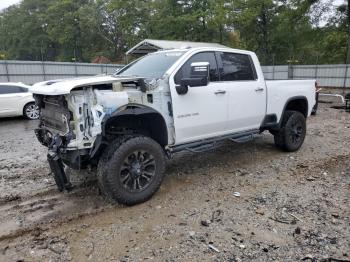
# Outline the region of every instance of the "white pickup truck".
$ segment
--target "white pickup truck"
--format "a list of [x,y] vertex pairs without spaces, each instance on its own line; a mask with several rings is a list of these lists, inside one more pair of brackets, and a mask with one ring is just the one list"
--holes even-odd
[[229,139],[235,142],[244,142],[267,130],[274,136],[276,146],[285,151],[296,151],[302,146],[306,132],[306,118],[309,117],[315,104],[315,80],[265,81],[257,56],[252,52],[226,48],[194,48],[163,51],[150,54],[129,64],[113,75],[51,81],[35,84],[31,90],[41,111],[40,124],[36,134],[40,142],[48,148],[48,160],[57,185],[60,191],[70,189],[70,183],[65,173],[64,165],[77,169],[91,168],[97,172],[98,182],[102,192],[110,199],[128,205],[136,204],[148,200],[158,189],[163,179],[165,170],[165,157],[171,157],[174,153],[184,150],[199,152],[211,149],[224,140]]

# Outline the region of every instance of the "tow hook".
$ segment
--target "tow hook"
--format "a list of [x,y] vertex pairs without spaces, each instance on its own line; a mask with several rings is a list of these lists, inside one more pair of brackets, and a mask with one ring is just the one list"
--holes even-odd
[[65,191],[69,191],[73,188],[65,173],[63,164],[62,160],[60,156],[60,148],[62,144],[62,141],[60,137],[56,136],[52,141],[51,145],[50,145],[47,157],[51,171],[54,177],[57,187],[60,192]]

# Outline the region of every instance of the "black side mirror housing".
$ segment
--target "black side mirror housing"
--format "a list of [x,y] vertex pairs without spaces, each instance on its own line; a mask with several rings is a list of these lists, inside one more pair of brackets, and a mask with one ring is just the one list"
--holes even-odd
[[180,85],[176,85],[175,87],[178,94],[181,95],[187,94],[188,90],[188,85],[183,84],[181,79],[181,83]]
[[187,93],[190,86],[191,87],[207,86],[209,82],[209,63],[207,62],[197,62],[191,64],[191,77],[189,78],[182,78],[180,83],[181,84],[176,86],[176,90],[179,95],[183,95]]

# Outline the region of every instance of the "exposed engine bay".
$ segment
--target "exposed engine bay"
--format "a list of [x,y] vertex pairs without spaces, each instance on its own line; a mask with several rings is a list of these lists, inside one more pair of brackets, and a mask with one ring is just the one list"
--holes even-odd
[[[121,81],[116,81],[109,83],[96,84],[83,86],[72,89],[69,94],[54,95],[36,94],[34,96],[41,112],[39,128],[35,131],[40,142],[48,148],[53,148],[55,143],[60,143],[59,147],[62,153],[68,155],[74,152],[80,163],[84,155],[91,155],[91,150],[93,150],[95,143],[99,138],[103,132],[103,121],[105,120],[123,106],[136,104],[152,106],[156,108],[161,106],[157,101],[157,92],[153,92],[156,86],[154,83],[147,83],[142,79],[129,79]],[[71,159],[70,155],[70,162],[76,162]]]
[[106,115],[110,115],[120,107],[132,103],[136,103],[143,104],[143,95],[138,88],[145,88],[144,80],[140,79],[135,81],[119,82],[107,84],[103,84],[80,87],[73,90],[68,94],[62,95],[41,95],[35,94],[35,98],[41,112],[41,119],[38,132],[42,132],[40,141],[46,146],[49,146],[52,138],[57,135],[65,138],[64,141],[67,150],[73,150],[91,148],[97,137],[102,131],[101,123]]
[[163,107],[157,97],[159,91],[154,89],[159,85],[154,82],[147,83],[142,79],[125,79],[118,81],[88,84],[74,88],[65,94],[50,95],[34,93],[34,97],[41,113],[40,122],[39,126],[35,131],[37,137],[40,142],[49,149],[48,156],[48,161],[52,170],[54,170],[56,182],[60,190],[69,189],[69,182],[65,175],[63,163],[75,169],[85,168],[98,163],[94,161],[94,157],[101,146],[101,143],[107,143],[102,138],[104,132],[103,127],[103,123],[124,106],[143,105],[158,108]]

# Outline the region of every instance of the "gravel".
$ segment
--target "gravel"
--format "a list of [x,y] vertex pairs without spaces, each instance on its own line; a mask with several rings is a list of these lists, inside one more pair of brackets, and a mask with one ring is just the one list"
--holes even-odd
[[46,162],[46,150],[37,141],[33,132],[38,122],[19,119],[0,119],[0,261],[142,261],[147,260],[168,261],[315,261],[350,260],[350,193],[350,114],[343,111],[329,108],[329,104],[321,104],[318,115],[309,119],[307,137],[302,149],[295,153],[284,153],[274,147],[272,135],[266,133],[254,141],[244,144],[226,143],[220,148],[202,154],[181,153],[168,163],[167,175],[159,192],[148,202],[132,207],[126,207],[106,202],[100,195],[95,183],[77,180],[76,189],[69,193],[57,192]]

